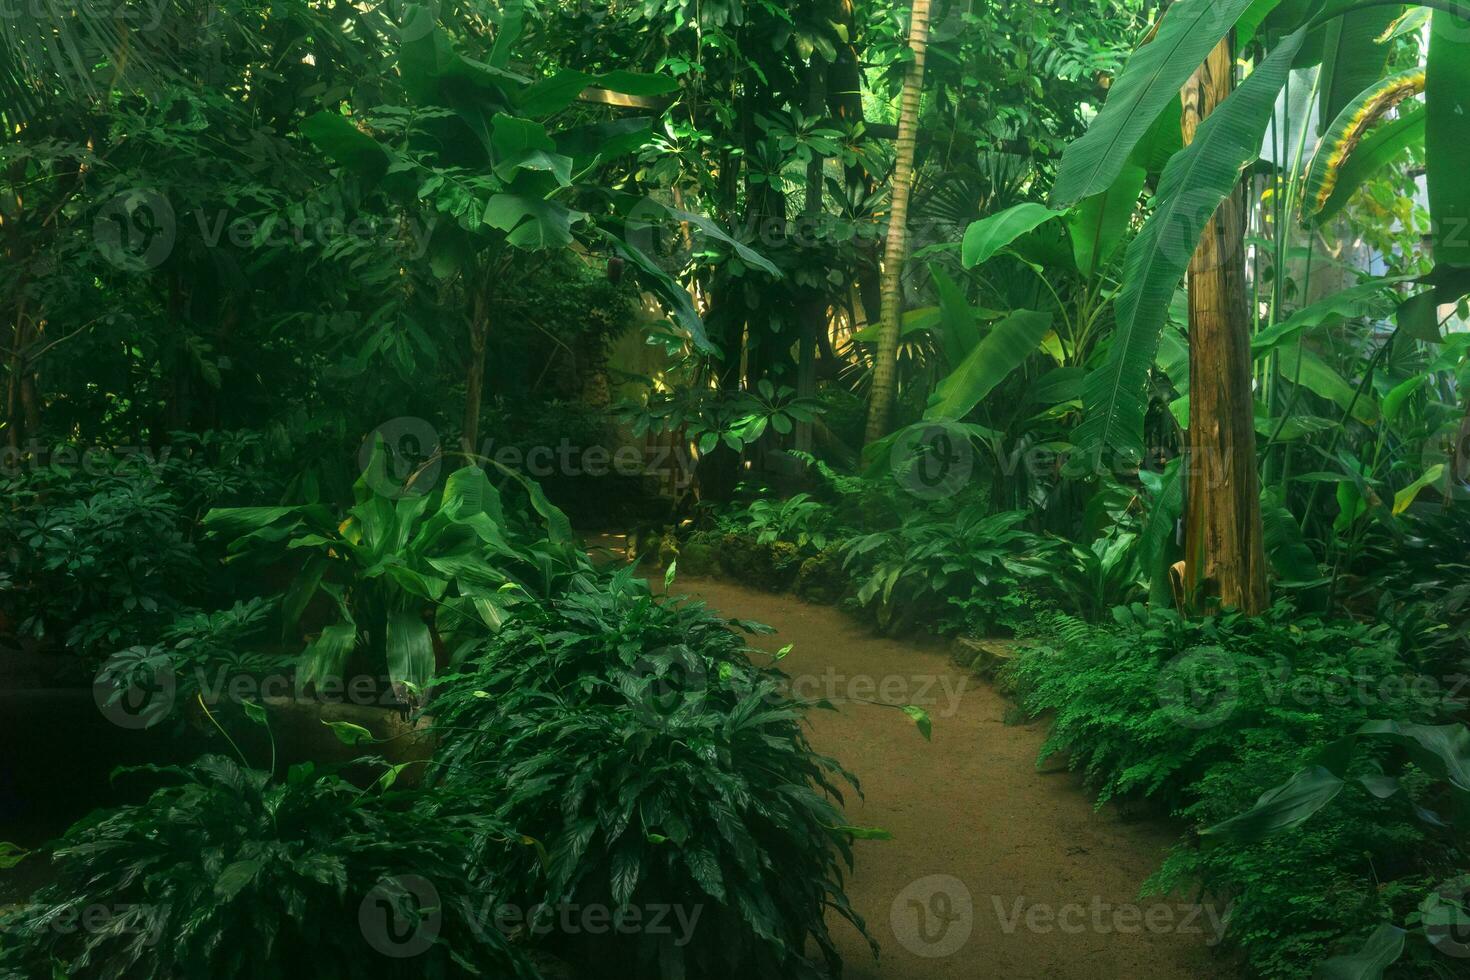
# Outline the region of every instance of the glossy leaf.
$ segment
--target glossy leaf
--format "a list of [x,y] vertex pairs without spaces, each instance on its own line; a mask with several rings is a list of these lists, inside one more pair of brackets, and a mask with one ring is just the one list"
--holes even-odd
[[1034,202],[1025,202],[975,222],[969,226],[964,236],[962,247],[962,262],[966,268],[973,268],[984,263],[1022,236],[1065,213],[1052,210]]
[[1015,313],[995,325],[952,374],[939,383],[924,416],[929,419],[958,420],[963,418],[1002,381],[1035,352],[1051,327],[1052,317],[1047,313],[1024,310]]

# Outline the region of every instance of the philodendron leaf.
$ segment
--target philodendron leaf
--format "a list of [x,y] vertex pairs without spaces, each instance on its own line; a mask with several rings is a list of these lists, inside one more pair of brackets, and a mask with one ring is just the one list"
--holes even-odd
[[1253,0],[1176,0],[1164,16],[1153,39],[1135,52],[1109,92],[1105,105],[1084,136],[1066,147],[1052,194],[1054,201],[1065,206],[1105,191],[1118,179],[1132,151],[1199,66],[1251,5]]
[[301,122],[301,131],[315,145],[340,165],[360,175],[371,185],[383,177],[392,162],[389,152],[375,139],[355,127],[352,122],[338,113],[322,112],[308,117]]
[[1129,248],[1124,267],[1111,349],[1104,365],[1089,374],[1084,389],[1084,418],[1072,437],[1081,457],[1099,456],[1111,449],[1127,460],[1142,457],[1143,422],[1147,407],[1145,388],[1171,301],[1206,225],[1239,181],[1242,168],[1257,156],[1277,98],[1306,35],[1304,28],[1283,40],[1234,93],[1201,122],[1193,142],[1172,159],[1160,179],[1154,212]]
[[1064,215],[1065,211],[1055,211],[1035,202],[1025,202],[975,222],[969,226],[964,236],[962,247],[962,263],[967,268],[973,268],[984,263],[1022,236],[1050,221]]
[[1399,960],[1405,950],[1406,931],[1389,923],[1379,925],[1356,952],[1330,958],[1319,965],[1314,980],[1382,980],[1385,969]]

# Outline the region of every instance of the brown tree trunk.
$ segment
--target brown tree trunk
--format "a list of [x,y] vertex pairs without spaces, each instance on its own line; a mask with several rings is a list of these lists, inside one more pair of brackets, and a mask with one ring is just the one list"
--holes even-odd
[[[1207,226],[1190,265],[1188,281],[1190,348],[1190,425],[1188,434],[1185,569],[1186,604],[1200,612],[1221,604],[1252,614],[1262,612],[1268,601],[1254,423],[1250,345],[1250,324],[1244,266],[1245,209],[1242,188],[1238,187]],[[1234,60],[1229,38],[1216,48],[1184,89],[1183,133],[1186,143],[1192,141],[1200,122],[1233,92]]]
[[927,48],[930,6],[929,0],[913,0],[909,44],[914,57],[904,82],[899,120],[895,168],[892,184],[890,215],[882,278],[882,325],[875,363],[865,442],[872,443],[886,435],[890,429],[896,390],[896,363],[901,331],[902,305],[901,277],[907,254],[907,217],[912,188],[917,130]]

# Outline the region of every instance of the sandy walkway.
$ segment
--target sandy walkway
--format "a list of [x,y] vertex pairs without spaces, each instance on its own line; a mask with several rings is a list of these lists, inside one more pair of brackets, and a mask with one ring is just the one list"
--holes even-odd
[[756,644],[771,651],[793,642],[795,651],[782,663],[801,696],[849,696],[920,703],[933,715],[933,741],[926,743],[903,713],[857,704],[812,713],[814,746],[839,760],[862,780],[866,801],[849,800],[848,817],[854,825],[883,827],[894,835],[891,841],[860,841],[849,895],[883,948],[882,961],[875,965],[855,931],[842,922],[834,927],[851,979],[988,978],[1011,980],[1226,978],[1235,974],[1204,947],[1219,933],[1214,911],[1190,905],[1188,898],[1138,900],[1139,886],[1158,865],[1174,833],[1155,824],[1122,822],[1112,809],[1096,812],[1071,775],[1038,773],[1034,767],[1044,727],[1003,725],[1007,702],[986,683],[968,676],[940,654],[874,636],[837,610],[708,580],[682,579],[672,590],[698,596],[727,616],[765,622],[779,631]]

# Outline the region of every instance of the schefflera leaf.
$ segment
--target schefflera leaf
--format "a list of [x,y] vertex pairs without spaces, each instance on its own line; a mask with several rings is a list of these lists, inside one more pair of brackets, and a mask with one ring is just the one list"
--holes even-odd
[[1383,79],[1362,92],[1343,109],[1322,136],[1308,171],[1304,204],[1304,218],[1309,222],[1321,221],[1329,203],[1334,198],[1348,165],[1360,148],[1367,149],[1366,139],[1370,131],[1390,111],[1424,91],[1426,74],[1422,68],[1415,68]]

